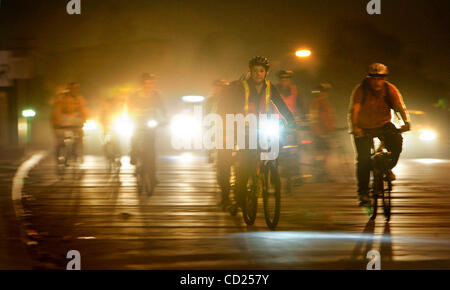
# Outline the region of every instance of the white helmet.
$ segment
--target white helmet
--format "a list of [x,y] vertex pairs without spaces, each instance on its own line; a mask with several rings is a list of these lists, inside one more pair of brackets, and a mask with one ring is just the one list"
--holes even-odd
[[384,64],[378,63],[374,63],[370,65],[368,69],[368,75],[371,76],[384,76],[388,75],[388,68]]

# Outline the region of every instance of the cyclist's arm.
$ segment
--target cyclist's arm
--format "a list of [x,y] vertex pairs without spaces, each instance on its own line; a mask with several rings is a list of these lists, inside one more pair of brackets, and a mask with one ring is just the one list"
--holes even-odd
[[82,119],[83,125],[86,121],[88,116],[87,106],[86,108],[86,103],[85,99],[81,96],[80,97],[80,111]]
[[349,114],[348,119],[349,126],[351,131],[354,132],[354,131],[359,129],[358,126],[358,118],[359,112],[361,108],[362,93],[362,89],[361,86],[357,86],[353,91],[351,95],[350,102]]
[[391,96],[392,100],[391,99],[392,105],[392,109],[396,112],[400,113],[401,117],[404,122],[405,123],[409,123],[409,116],[405,107],[402,96],[398,89],[392,84],[388,83],[389,94],[387,95]]
[[285,120],[289,123],[295,123],[295,120],[291,112],[280,95],[276,87],[272,86],[272,94],[271,99],[273,103],[276,107],[279,112]]

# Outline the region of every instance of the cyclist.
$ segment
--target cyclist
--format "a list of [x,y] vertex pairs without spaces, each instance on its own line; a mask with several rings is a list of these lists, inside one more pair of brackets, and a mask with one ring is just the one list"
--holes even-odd
[[303,105],[300,98],[297,86],[292,82],[293,75],[293,71],[289,70],[281,70],[278,74],[278,78],[279,82],[276,86],[281,96],[291,112],[295,116],[299,116],[304,113],[303,110]]
[[[282,97],[289,109],[296,119],[301,120],[306,120],[304,101],[300,97],[297,86],[293,82],[293,71],[289,70],[282,70],[278,72],[278,81],[277,87]],[[295,156],[296,161],[293,168],[293,176],[297,176],[294,181],[295,185],[301,185],[303,182],[300,172],[300,152],[298,149]],[[298,145],[298,138],[297,131],[286,131],[284,138],[295,141],[295,145]]]
[[[230,85],[224,92],[224,96],[220,99],[218,108],[220,114],[242,114],[246,115],[250,113],[258,114],[261,113],[274,113],[273,104],[283,118],[287,120],[289,127],[293,127],[295,123],[294,117],[283,100],[277,88],[266,79],[270,66],[269,60],[265,57],[257,56],[250,59],[249,63],[250,77],[240,81],[233,81]],[[257,154],[252,150],[242,150],[239,159],[239,165],[240,169],[237,175],[237,190],[236,190],[238,205],[242,204],[241,199],[244,185],[242,180],[247,180],[247,177],[256,163]],[[226,161],[231,159],[231,151],[219,150],[224,154],[219,159],[224,157],[223,167],[218,168],[219,179],[225,184],[229,184],[229,162]],[[223,196],[228,195],[226,191]]]
[[155,144],[155,130],[146,130],[148,122],[150,118],[156,119],[157,120],[165,116],[165,112],[162,100],[159,93],[155,89],[155,74],[143,73],[141,77],[141,88],[131,95],[128,101],[128,111],[135,124],[135,133],[131,140],[130,164],[136,165],[137,161],[137,149],[138,143],[143,134],[149,134],[146,139],[149,143],[145,146],[148,151],[145,153],[150,154],[151,166],[154,170],[151,170],[150,174],[156,185],[158,182],[156,178],[156,167]]
[[369,186],[371,159],[371,152],[372,138],[364,135],[368,132],[379,132],[378,137],[382,139],[387,149],[391,151],[389,179],[395,180],[395,176],[391,170],[397,164],[402,148],[402,135],[392,131],[395,126],[390,122],[391,118],[391,109],[399,113],[404,123],[403,129],[409,130],[410,126],[409,119],[402,97],[398,89],[392,84],[386,80],[388,73],[388,68],[384,65],[380,63],[374,63],[369,66],[368,74],[352,93],[350,104],[349,121],[357,153],[357,166],[358,192],[361,206],[369,202]]
[[217,112],[217,106],[220,99],[222,95],[223,91],[229,84],[227,81],[223,80],[215,80],[212,85],[213,88],[212,93],[207,99],[206,101],[205,108],[207,114],[209,113],[213,113]]
[[[122,112],[124,108],[124,101],[121,95],[117,95],[114,97],[109,97],[104,100],[101,111],[100,118],[101,124],[103,129],[104,141],[105,139],[104,147],[105,153],[107,157],[110,156],[118,160],[121,156],[120,149],[120,144],[119,139],[117,135],[114,131],[112,127],[113,127],[114,118],[118,117]],[[109,148],[107,148],[107,144],[113,145]],[[120,159],[118,163],[120,166]],[[112,152],[108,151],[112,149]]]
[[52,105],[52,124],[56,140],[56,155],[57,161],[60,154],[60,152],[64,145],[64,139],[66,130],[71,130],[75,136],[74,141],[75,141],[74,146],[78,156],[82,159],[83,146],[82,142],[83,134],[82,128],[87,118],[87,112],[85,99],[80,95],[79,90],[80,84],[75,82],[69,84],[67,88],[59,93]]
[[331,149],[331,138],[330,134],[336,129],[335,124],[335,111],[329,100],[329,92],[332,87],[329,83],[322,83],[316,87],[316,89],[312,91],[313,95],[313,98],[310,105],[310,117],[311,131],[315,140],[316,158],[316,162],[319,173],[318,180],[329,180],[329,175],[326,169],[327,162]]

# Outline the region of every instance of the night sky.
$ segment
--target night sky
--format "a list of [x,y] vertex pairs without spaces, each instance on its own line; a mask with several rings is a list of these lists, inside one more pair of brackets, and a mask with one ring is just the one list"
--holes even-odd
[[[270,78],[275,81],[275,71],[284,68],[294,69],[302,93],[306,96],[317,82],[328,81],[334,85],[334,102],[340,112],[344,113],[352,89],[364,76],[367,65],[374,61],[385,62],[391,69],[390,80],[400,88],[409,107],[430,106],[439,98],[448,97],[449,79],[449,1],[381,0],[382,15],[368,15],[365,8],[368,1],[303,0],[279,1],[212,1],[82,0],[82,15],[68,15],[65,8],[67,1],[40,1],[2,0],[0,8],[0,49],[27,49],[35,58],[36,75],[42,82],[42,91],[50,95],[57,86],[73,80],[81,81],[86,98],[96,101],[112,87],[134,83],[142,71],[155,72],[159,77],[159,88],[170,98],[189,93],[208,94],[212,80],[217,78],[236,79],[247,70],[247,60],[254,55],[263,55],[271,58],[273,70]],[[309,47],[314,54],[307,60],[297,60],[293,54],[296,48]]]

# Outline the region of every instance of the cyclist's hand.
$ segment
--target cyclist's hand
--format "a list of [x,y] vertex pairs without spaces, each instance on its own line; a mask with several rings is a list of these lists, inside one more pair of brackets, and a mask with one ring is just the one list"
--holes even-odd
[[405,122],[405,124],[401,127],[401,131],[406,132],[406,131],[410,131],[411,129],[410,122]]
[[354,127],[352,132],[355,137],[355,138],[359,138],[363,136],[364,134],[362,129],[358,127]]

